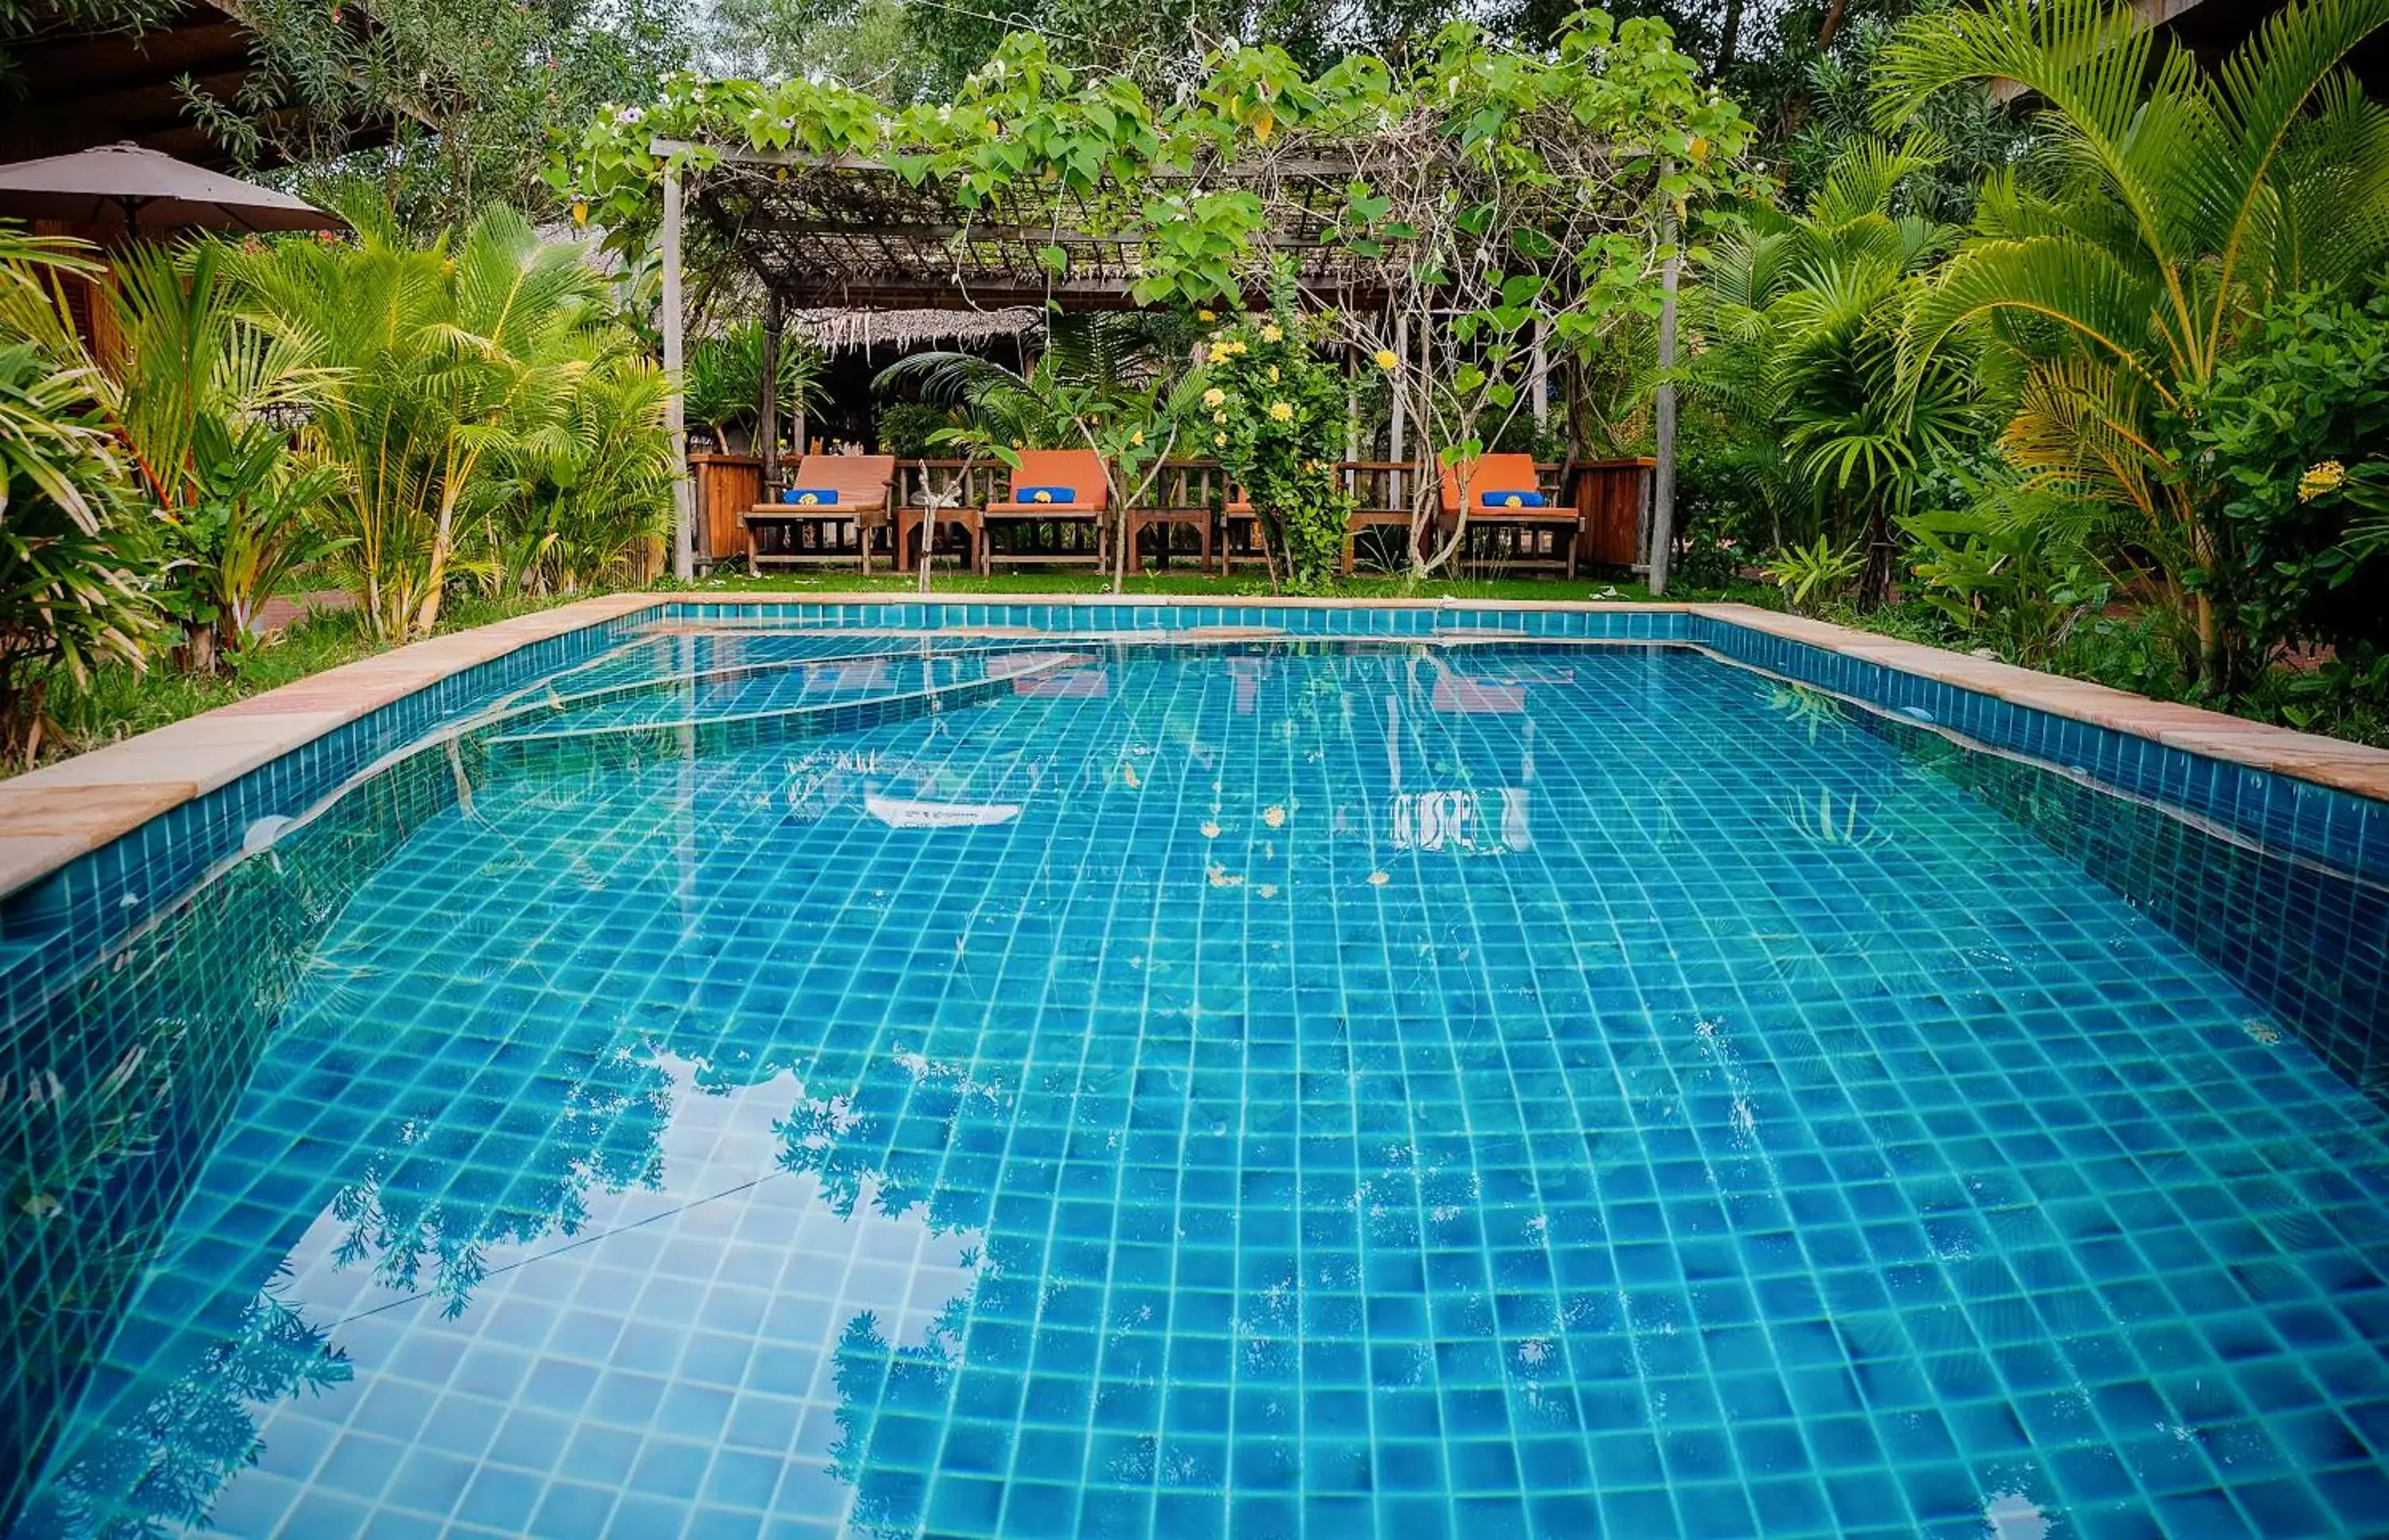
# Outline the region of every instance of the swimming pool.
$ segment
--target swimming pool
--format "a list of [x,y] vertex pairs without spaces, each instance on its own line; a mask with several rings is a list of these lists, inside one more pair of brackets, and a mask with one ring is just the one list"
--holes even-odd
[[2265,778],[2268,795],[2123,745],[1664,616],[1428,618],[1425,634],[1258,636],[1231,615],[1139,626],[1037,611],[677,607],[575,639],[245,803],[175,901],[37,900],[94,961],[11,998],[23,1171],[6,1205],[22,1428],[39,1472],[13,1534],[2357,1534],[2389,1524],[2389,1124],[2379,1075],[2386,843],[2361,801]]

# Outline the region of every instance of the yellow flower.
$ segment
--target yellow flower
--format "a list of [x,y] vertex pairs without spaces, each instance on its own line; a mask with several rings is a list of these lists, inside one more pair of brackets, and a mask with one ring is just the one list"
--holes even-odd
[[2328,460],[2310,468],[2301,476],[2297,484],[2297,497],[2304,503],[2338,490],[2347,479],[2344,465],[2339,460]]
[[1280,379],[1280,368],[1275,365],[1269,365],[1267,372],[1267,378],[1271,383],[1277,383]]
[[1223,424],[1226,420],[1226,414],[1222,409],[1212,412],[1212,420],[1217,424]]
[[1280,423],[1290,421],[1294,415],[1294,410],[1289,403],[1280,401],[1271,403],[1269,410],[1271,417]]
[[1198,321],[1205,323],[1210,323],[1217,320],[1216,312],[1208,309],[1198,309],[1196,313]]
[[1227,436],[1223,433],[1215,433],[1214,438],[1215,446],[1224,447],[1227,442]]
[[1224,402],[1225,397],[1224,390],[1217,387],[1205,390],[1202,400],[1205,407],[1218,409]]
[[585,201],[575,201],[571,207],[571,219],[576,225],[586,225],[588,218],[588,206]]
[[1247,351],[1247,346],[1242,339],[1231,341],[1222,345],[1227,352],[1232,355],[1240,355]]
[[1231,354],[1231,350],[1228,344],[1215,342],[1208,348],[1208,362],[1215,365],[1224,363]]
[[1131,441],[1132,447],[1142,447],[1145,441],[1144,436],[1140,429],[1131,433]]
[[1260,331],[1262,341],[1269,343],[1277,343],[1283,340],[1283,331],[1277,325],[1264,325]]
[[1391,370],[1397,366],[1399,360],[1396,354],[1389,349],[1379,349],[1374,355],[1374,362],[1381,369]]

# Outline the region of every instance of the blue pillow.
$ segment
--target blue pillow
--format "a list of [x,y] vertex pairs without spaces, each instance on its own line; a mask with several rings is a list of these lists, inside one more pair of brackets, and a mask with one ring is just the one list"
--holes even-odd
[[840,500],[837,490],[824,488],[798,488],[791,487],[782,490],[781,502],[785,504],[808,506],[820,505],[837,505]]
[[1494,490],[1482,493],[1482,506],[1495,508],[1529,507],[1541,507],[1546,505],[1546,497],[1539,490]]
[[1032,486],[1015,488],[1014,501],[1018,503],[1047,503],[1067,504],[1075,503],[1076,491],[1075,488],[1056,486]]

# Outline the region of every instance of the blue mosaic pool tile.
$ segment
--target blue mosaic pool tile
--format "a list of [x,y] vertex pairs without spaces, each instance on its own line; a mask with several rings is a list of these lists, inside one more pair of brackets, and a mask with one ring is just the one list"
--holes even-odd
[[[2379,1430],[2389,1415],[2389,1151],[2383,1117],[2219,972],[2076,864],[2045,771],[1981,758],[1680,651],[1124,651],[949,715],[633,768],[476,784],[468,811],[440,758],[349,829],[355,897],[325,911],[295,989],[105,1351],[22,1533],[75,1533],[96,1511],[209,1518],[224,1534],[337,1533],[1556,1534],[2362,1533],[2382,1486]],[[206,1458],[165,1406],[255,1420],[256,1464]],[[2091,816],[2088,849],[2156,870],[2187,858],[2145,827]],[[112,1487],[125,1434],[188,1477],[172,1493]],[[1016,809],[975,828],[905,828],[905,808]]]
[[[229,1533],[653,1533],[653,1525],[1186,1533],[1665,1524],[1668,1533],[1980,1533],[2058,1514],[2095,1533],[2364,1532],[2388,1418],[2378,1110],[2345,1106],[2296,1031],[2351,1085],[2379,1087],[2377,1039],[2311,1028],[2379,1012],[2345,985],[2382,945],[2360,865],[2284,862],[2146,807],[1764,682],[1724,694],[1681,654],[1236,652],[1170,657],[1123,652],[925,724],[865,711],[817,742],[480,786],[467,811],[445,754],[417,756],[205,901],[159,913],[158,866],[236,844],[249,821],[197,805],[94,863],[138,898],[86,933],[134,937],[63,989],[13,995],[11,1080],[55,1069],[67,1115],[17,1131],[8,1298],[20,1323],[5,1424],[42,1449],[75,1385],[83,1406],[28,1533],[81,1532],[70,1501],[122,1418],[249,1385],[268,1421],[258,1470],[165,1441],[184,1497],[152,1490],[138,1512],[206,1511]],[[865,1216],[850,1276],[915,1284],[856,1315],[760,1245],[674,1219],[656,1189],[759,1160],[654,1134],[798,1069],[858,1088],[776,1128],[842,1235]],[[2372,806],[1873,669],[1818,678],[2198,809],[2292,849],[2362,853]],[[1231,838],[1119,812],[1124,789],[1184,807],[1309,773],[1418,852],[1431,832],[1458,864],[1440,909],[1400,906],[1399,860],[1301,912],[1278,900],[1321,876],[1274,824],[1239,847],[1299,884],[1226,865]],[[645,639],[633,625],[558,650],[582,689],[622,691],[859,639],[773,637],[786,615],[710,635]],[[1057,828],[1113,807],[1021,867],[1016,834],[831,834],[888,777],[946,798],[990,774]],[[1418,754],[1425,775],[1520,754],[1591,798],[1528,853],[1473,784],[1385,801],[1372,756]],[[542,1034],[557,991],[647,1013],[635,1043],[722,1024],[684,1087]],[[1940,920],[1846,953],[1850,914],[1910,914],[1954,884],[2029,869],[2048,899],[1977,898],[2015,911],[1969,948]],[[996,974],[925,967],[900,917],[1009,892],[1026,870]],[[375,1098],[412,1088],[479,1130],[317,1199],[327,1167],[376,1146]],[[374,755],[531,682],[510,674],[338,755],[268,767],[241,795],[314,796]],[[429,1213],[495,1215],[479,1250],[388,1273],[389,1203],[446,1169]],[[1606,1024],[1694,1020],[1672,1121],[1649,1119],[1634,1084],[1658,1069]],[[1607,617],[1441,608],[1378,612],[1401,628],[1627,635]],[[1054,606],[1084,630],[1272,624],[1283,609]],[[603,1125],[667,1156],[551,1182],[555,1151]],[[915,1301],[926,1244],[874,1227],[926,1205],[927,1236],[982,1238],[929,1270],[967,1288]],[[453,877],[490,828],[539,832],[557,858]],[[644,808],[686,807],[691,792],[726,829],[663,857]],[[393,1035],[380,1063],[338,1040],[301,1072],[291,1021]],[[1435,679],[1415,739],[1370,738],[1369,706]],[[377,913],[413,916],[442,937],[351,962]],[[1148,966],[1122,977],[1070,938],[1112,935],[1125,914]],[[652,863],[659,924],[606,896],[620,862]],[[542,937],[582,950],[525,976],[474,963]],[[1797,777],[1827,746],[1863,773],[1754,795],[1745,776]],[[1718,990],[1757,1025],[1747,1052],[1697,1031]],[[307,1239],[348,1204],[366,1254],[327,1262]],[[959,843],[951,870],[881,862],[907,836]],[[1465,954],[1419,975],[1386,943],[1415,933]],[[1747,1120],[1782,1102],[1813,1141],[1754,1141]],[[1588,1140],[1602,1086],[1623,1093],[1625,1144]],[[1468,1170],[1368,1171],[1374,1140]],[[2143,904],[2124,959],[2083,924]],[[1333,1196],[1391,1183],[1409,1197],[1361,1218]],[[1007,605],[924,610],[917,621],[1018,623]],[[736,1183],[694,1204],[709,1224],[763,1189]],[[1162,914],[1219,912],[1182,956]],[[1019,722],[1038,749],[977,741],[984,717]],[[1859,866],[1862,911],[1809,898]],[[1215,1105],[1246,1130],[1212,1149],[1194,1124]],[[702,1467],[687,1448],[744,1438],[761,1446]],[[785,1042],[798,1002],[846,1002]],[[795,1398],[747,1398],[761,1363]],[[802,948],[764,944],[807,913]],[[1663,640],[1680,617],[1629,615]]]

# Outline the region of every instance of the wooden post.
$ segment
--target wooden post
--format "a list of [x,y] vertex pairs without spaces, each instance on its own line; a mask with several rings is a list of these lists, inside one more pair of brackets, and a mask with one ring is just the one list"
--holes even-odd
[[[1661,376],[1654,396],[1654,466],[1647,584],[1654,597],[1666,594],[1673,528],[1676,468],[1677,402],[1672,375],[1677,358],[1678,302],[1680,254],[1675,248],[1679,235],[1672,200],[1663,207],[1662,241],[1669,249],[1663,267],[1663,300],[1659,325],[1658,361]],[[1663,162],[1662,178],[1673,175],[1672,160]]]
[[[1406,313],[1396,316],[1394,350],[1399,363],[1393,372],[1388,454],[1388,461],[1398,465],[1405,459],[1407,382],[1402,376],[1410,366],[1408,317]],[[1397,469],[1389,473],[1389,503],[1396,508],[1405,507],[1403,473]]]
[[1530,359],[1531,415],[1539,432],[1547,426],[1550,414],[1548,398],[1549,370],[1547,342],[1547,324],[1539,319],[1534,325]]
[[780,300],[776,290],[766,294],[761,333],[761,363],[758,407],[757,449],[761,466],[762,501],[776,502],[782,477],[778,451],[778,398],[777,384],[783,325]]
[[666,412],[674,465],[674,575],[683,582],[693,579],[695,564],[693,500],[688,464],[684,408],[685,370],[682,270],[683,191],[678,170],[667,159],[662,185],[663,210],[661,234],[663,363],[669,384]]

